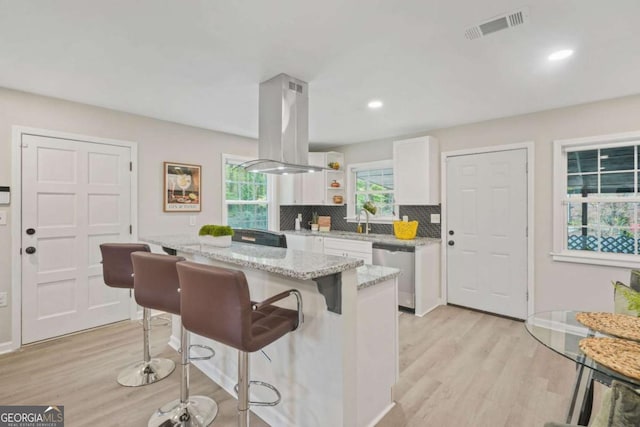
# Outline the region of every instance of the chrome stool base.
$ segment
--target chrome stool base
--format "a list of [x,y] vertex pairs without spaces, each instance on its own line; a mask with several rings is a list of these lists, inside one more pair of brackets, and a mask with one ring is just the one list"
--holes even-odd
[[171,426],[192,427],[205,427],[212,423],[218,412],[218,405],[214,400],[205,396],[190,396],[186,404],[181,403],[180,398],[170,402],[157,410],[151,417],[148,422],[148,427],[167,427]]
[[117,381],[121,386],[136,387],[151,384],[161,380],[165,378],[173,372],[175,368],[175,364],[172,360],[163,358],[153,358],[148,362],[140,361],[133,365],[126,368],[118,376]]

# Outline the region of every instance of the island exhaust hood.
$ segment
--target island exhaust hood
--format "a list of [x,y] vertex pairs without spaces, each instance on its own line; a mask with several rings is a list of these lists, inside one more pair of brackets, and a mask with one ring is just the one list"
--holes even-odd
[[239,165],[248,171],[283,175],[288,174],[314,172],[321,171],[328,168],[308,165],[308,83],[284,74],[280,74],[261,83],[259,89],[259,124],[258,159],[249,161]]

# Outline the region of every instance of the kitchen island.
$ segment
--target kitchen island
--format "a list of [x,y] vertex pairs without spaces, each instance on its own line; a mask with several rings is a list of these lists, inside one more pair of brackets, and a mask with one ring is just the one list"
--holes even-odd
[[[234,242],[230,248],[219,248],[201,244],[196,236],[153,236],[141,239],[195,262],[242,270],[247,277],[252,300],[259,301],[290,288],[298,289],[303,296],[305,321],[300,328],[251,356],[251,379],[268,382],[277,387],[282,395],[282,402],[276,407],[254,407],[250,409],[271,425],[286,426],[373,426],[393,405],[393,388],[398,378],[398,345],[396,269],[374,266],[363,266],[361,260],[288,249]],[[193,334],[191,343],[211,346],[217,354],[212,359],[192,362],[202,371],[232,395],[237,375],[237,350]],[[251,400],[272,400],[269,391],[251,388]],[[179,341],[179,322],[174,322],[170,345],[177,349]],[[295,308],[295,301],[284,300],[282,307]],[[191,351],[198,355],[198,348]]]

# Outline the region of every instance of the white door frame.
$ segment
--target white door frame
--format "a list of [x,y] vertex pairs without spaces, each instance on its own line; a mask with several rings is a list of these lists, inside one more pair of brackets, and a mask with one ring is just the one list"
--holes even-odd
[[527,316],[534,314],[534,242],[535,238],[534,229],[534,162],[535,154],[533,141],[526,142],[444,152],[441,153],[441,226],[442,239],[441,244],[441,295],[443,305],[448,302],[447,281],[447,187],[447,159],[450,157],[522,149],[526,149],[527,167],[527,202],[528,206],[527,211],[527,290],[528,294],[527,309]]
[[[22,233],[22,203],[21,196],[22,188],[21,184],[22,170],[21,147],[22,135],[25,134],[94,143],[126,147],[131,149],[131,160],[133,167],[131,175],[131,221],[132,229],[131,240],[136,241],[138,237],[137,190],[137,142],[102,138],[43,129],[13,125],[12,130],[12,166],[11,189],[12,196],[11,205],[11,233],[12,237],[11,288],[12,298],[11,302],[12,312],[11,319],[12,323],[11,334],[8,351],[13,351],[19,349],[22,343],[21,328],[21,303],[22,281],[21,260],[22,256],[20,253]],[[134,318],[138,308],[131,297],[130,317]]]

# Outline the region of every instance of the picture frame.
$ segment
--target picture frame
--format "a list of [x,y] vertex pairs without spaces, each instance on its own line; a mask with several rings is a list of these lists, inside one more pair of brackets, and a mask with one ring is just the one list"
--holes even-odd
[[163,187],[163,212],[201,212],[201,185],[202,181],[201,166],[197,165],[172,162],[164,162],[163,171],[164,186]]

